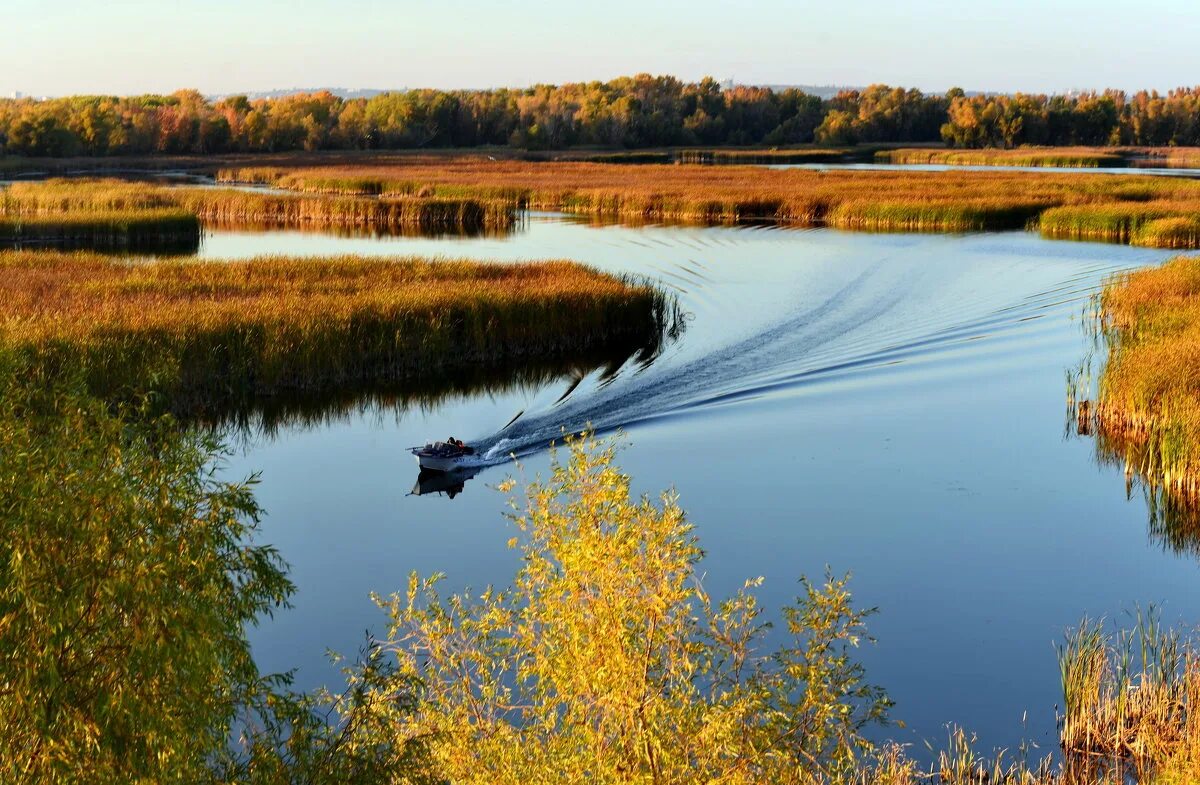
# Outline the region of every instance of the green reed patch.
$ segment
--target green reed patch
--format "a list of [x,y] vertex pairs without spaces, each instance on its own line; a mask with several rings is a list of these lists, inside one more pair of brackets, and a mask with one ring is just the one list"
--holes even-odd
[[1107,241],[1150,247],[1173,248],[1200,248],[1200,202],[1134,201],[1054,207],[1041,214],[1038,224],[1042,235],[1052,238]]
[[840,204],[825,217],[828,225],[849,229],[868,230],[954,232],[1022,228],[1045,208],[1045,202],[1010,202],[1009,201],[981,200],[914,202],[873,202],[859,201]]

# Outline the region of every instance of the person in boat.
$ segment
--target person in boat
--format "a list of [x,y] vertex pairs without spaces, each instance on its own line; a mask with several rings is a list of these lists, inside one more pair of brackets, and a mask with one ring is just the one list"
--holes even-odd
[[474,448],[468,446],[461,440],[456,439],[456,438],[452,436],[447,439],[447,444],[467,455],[473,455],[475,452]]

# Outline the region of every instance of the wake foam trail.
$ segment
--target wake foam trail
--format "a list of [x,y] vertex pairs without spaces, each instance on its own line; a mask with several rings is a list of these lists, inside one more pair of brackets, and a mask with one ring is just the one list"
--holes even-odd
[[687,410],[719,397],[747,393],[754,379],[808,357],[866,324],[880,323],[884,315],[904,299],[905,290],[897,288],[880,290],[868,285],[879,269],[877,264],[866,269],[815,308],[792,315],[751,336],[690,360],[660,361],[635,374],[621,376],[612,383],[539,413],[519,418],[493,436],[476,441],[485,456],[502,460],[513,454],[519,456],[536,451],[561,438],[564,429],[575,432],[589,426],[598,432],[607,432],[658,417]]
[[655,419],[694,415],[704,408],[773,395],[835,377],[869,374],[872,369],[918,359],[971,341],[1016,329],[1033,317],[1070,312],[1074,304],[1086,298],[1103,279],[1102,267],[1089,278],[1074,274],[1030,291],[1013,291],[1006,297],[1002,287],[981,286],[974,297],[963,297],[936,290],[937,282],[881,261],[871,264],[817,305],[784,316],[751,335],[700,355],[672,351],[633,374],[627,369],[606,383],[559,401],[540,412],[527,412],[493,435],[476,441],[487,460],[501,461],[541,450],[567,433],[590,427],[600,434]]

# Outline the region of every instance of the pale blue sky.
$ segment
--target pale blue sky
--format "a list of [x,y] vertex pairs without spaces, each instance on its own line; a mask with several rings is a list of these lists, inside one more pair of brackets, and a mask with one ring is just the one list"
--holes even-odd
[[601,79],[644,71],[694,79],[706,74],[747,83],[859,84],[883,82],[939,91],[956,84],[968,89],[1046,91],[1084,87],[1165,88],[1200,83],[1200,4],[1195,0],[1014,0],[1003,2],[932,0],[809,0],[752,2],[620,0],[576,4],[568,1],[396,0],[0,0],[0,94],[136,93],[194,87],[208,93],[309,86],[376,87],[482,87]]

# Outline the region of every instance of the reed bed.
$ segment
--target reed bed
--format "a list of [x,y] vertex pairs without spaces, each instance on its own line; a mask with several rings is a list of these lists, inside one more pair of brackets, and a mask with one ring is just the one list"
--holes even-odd
[[1138,611],[1134,627],[1111,636],[1100,623],[1086,621],[1067,637],[1058,654],[1064,702],[1059,721],[1060,744],[1063,754],[1063,779],[1069,782],[1159,782],[1172,776],[1200,776],[1200,654],[1191,640],[1162,625],[1156,610]]
[[847,150],[813,148],[809,149],[777,150],[778,149],[758,150],[718,149],[712,150],[680,150],[676,159],[683,164],[744,164],[773,165],[841,162],[846,160],[849,154]]
[[53,367],[81,365],[98,392],[121,394],[154,386],[187,410],[212,402],[297,391],[331,390],[373,381],[436,378],[459,369],[476,370],[509,366],[514,363],[558,361],[601,350],[655,347],[662,341],[671,305],[659,289],[606,275],[568,261],[497,265],[459,260],[334,258],[318,259],[262,258],[244,262],[114,261],[98,255],[43,252],[0,252],[0,341]]
[[876,162],[896,164],[930,164],[954,166],[1004,166],[1078,168],[1123,167],[1127,165],[1127,158],[1119,153],[1091,148],[1077,148],[1048,147],[1036,148],[966,150],[915,148],[906,148],[876,151],[875,158]]
[[[848,229],[958,231],[1035,227],[1043,214],[1055,208],[1078,207],[1079,214],[1153,203],[1163,218],[1189,218],[1200,204],[1200,182],[1130,175],[1095,177],[1053,173],[953,171],[946,172],[773,170],[746,166],[705,167],[653,165],[630,167],[578,162],[533,163],[489,160],[476,157],[413,157],[391,166],[228,169],[218,173],[221,180],[264,183],[290,190],[330,193],[419,193],[442,197],[508,200],[518,208],[548,209],[612,219],[713,224],[770,221],[803,225],[833,225]],[[1140,242],[1171,242],[1176,248],[1198,243],[1183,220],[1149,227]],[[1047,230],[1048,236],[1072,236],[1060,228],[1068,214],[1063,212]],[[1091,238],[1130,242],[1132,234],[1096,232]]]
[[667,151],[638,151],[636,152],[626,152],[599,154],[587,156],[583,160],[590,163],[611,164],[668,164],[673,162],[672,154]]
[[1194,147],[1152,147],[1148,148],[1134,148],[1129,152],[1140,160],[1152,165],[1169,167],[1186,168],[1200,168],[1200,148]]
[[1170,207],[1161,203],[1119,202],[1118,203],[1062,206],[1046,210],[1039,218],[1039,229],[1044,236],[1061,239],[1095,240],[1125,243],[1136,243],[1141,240],[1148,225],[1166,218],[1170,215]]
[[510,229],[517,218],[513,202],[499,199],[457,198],[415,194],[389,198],[326,197],[248,191],[230,188],[220,189],[178,187],[113,180],[80,180],[58,179],[44,182],[14,184],[0,193],[0,216],[131,211],[152,208],[170,208],[187,211],[205,222],[264,224],[293,227],[312,226],[366,226],[387,229],[412,229],[422,232],[476,232]]
[[1027,202],[987,198],[971,200],[912,202],[852,202],[839,205],[826,216],[826,224],[840,228],[862,230],[907,231],[918,232],[974,231],[1023,228],[1046,208],[1046,202],[1033,201]]
[[1163,265],[1117,276],[1104,289],[1098,299],[1098,326],[1109,344],[1109,357],[1099,381],[1097,400],[1085,408],[1108,452],[1125,457],[1127,476],[1142,478],[1152,487],[1191,504],[1200,501],[1200,257],[1178,257]]
[[193,213],[178,209],[130,209],[122,210],[56,214],[0,214],[0,245],[16,246],[181,252],[197,250],[200,242],[200,222]]
[[425,232],[465,231],[472,232],[510,228],[515,220],[515,209],[511,204],[495,200],[482,200],[469,198],[411,197],[368,199],[351,197],[316,197],[297,195],[263,194],[231,189],[195,189],[181,188],[176,198],[184,208],[194,211],[202,220],[229,223],[269,223],[293,226],[367,226],[387,228],[409,227]]
[[955,725],[950,728],[948,743],[939,749],[934,763],[926,770],[917,765],[900,745],[885,746],[848,781],[858,785],[1107,785],[1191,785],[1200,780],[1200,657],[1195,638],[1164,627],[1157,610],[1137,611],[1131,627],[1109,631],[1104,624],[1087,620],[1069,633],[1057,650],[1063,701],[1057,717],[1060,755],[1029,759],[1036,746],[1024,742],[1015,750],[1002,750],[989,754],[980,751],[977,739]]

